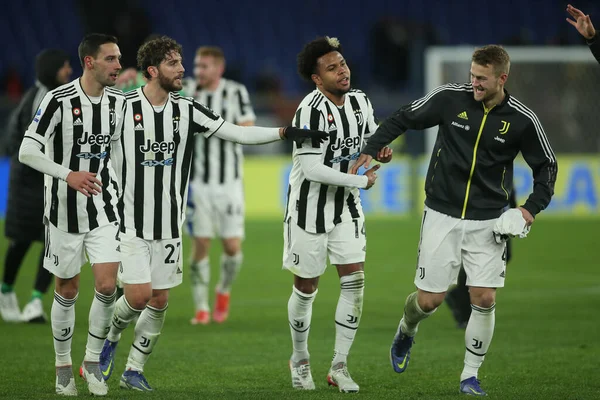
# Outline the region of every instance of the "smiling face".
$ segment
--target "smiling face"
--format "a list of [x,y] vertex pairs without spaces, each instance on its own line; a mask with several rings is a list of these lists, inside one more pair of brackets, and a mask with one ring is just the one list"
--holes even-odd
[[317,72],[311,76],[316,85],[323,91],[331,94],[337,97],[342,96],[350,90],[350,82],[351,72],[343,56],[337,51],[332,51],[320,57],[317,61]]
[[84,57],[84,65],[91,70],[95,80],[103,86],[115,86],[119,72],[122,68],[120,62],[121,54],[118,45],[114,43],[105,43],[100,46],[96,57],[88,56]]
[[497,72],[492,64],[482,65],[472,62],[470,72],[470,80],[473,86],[475,100],[486,103],[491,100],[503,95],[504,85],[508,76],[506,73],[497,73]]

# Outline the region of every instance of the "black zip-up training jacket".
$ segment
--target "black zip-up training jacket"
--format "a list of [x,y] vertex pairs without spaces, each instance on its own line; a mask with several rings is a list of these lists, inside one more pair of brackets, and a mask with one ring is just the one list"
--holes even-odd
[[483,103],[474,100],[472,84],[449,84],[438,87],[424,97],[401,108],[381,124],[375,133],[369,140],[363,152],[375,158],[378,151],[408,129],[420,130],[440,125],[428,170],[425,185],[426,198],[425,204],[433,210],[461,219],[484,220],[498,217],[508,204],[513,178],[513,161],[520,151],[533,172],[534,182],[533,192],[523,206],[534,216],[547,207],[553,194],[557,173],[557,162],[541,123],[533,112],[505,91],[505,98],[501,103],[488,110]]
[[600,64],[600,31],[597,31],[595,36],[592,38],[586,41],[593,55]]

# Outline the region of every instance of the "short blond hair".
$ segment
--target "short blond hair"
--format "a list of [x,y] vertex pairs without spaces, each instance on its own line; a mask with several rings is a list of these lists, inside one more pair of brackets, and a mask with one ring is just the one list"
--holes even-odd
[[224,63],[225,61],[224,53],[220,47],[212,46],[202,46],[197,49],[196,54],[198,56],[211,56],[215,58],[217,60],[219,60]]
[[498,45],[486,45],[475,50],[472,56],[472,62],[479,65],[484,66],[491,65],[498,76],[503,73],[508,74],[510,69],[510,58],[506,50],[502,47]]

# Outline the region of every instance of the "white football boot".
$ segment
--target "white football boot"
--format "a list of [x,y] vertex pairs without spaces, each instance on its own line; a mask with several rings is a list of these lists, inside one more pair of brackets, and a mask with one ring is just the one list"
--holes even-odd
[[289,361],[289,366],[291,373],[292,382],[292,386],[296,389],[303,390],[315,390],[315,385],[312,376],[310,368],[310,363],[308,359],[304,359],[297,362]]

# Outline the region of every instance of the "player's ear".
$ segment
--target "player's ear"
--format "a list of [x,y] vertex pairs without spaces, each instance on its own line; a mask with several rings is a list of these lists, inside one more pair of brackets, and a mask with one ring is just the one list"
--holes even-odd
[[148,73],[151,77],[152,78],[156,78],[158,75],[158,68],[154,66],[149,66],[147,69]]
[[500,83],[504,85],[506,83],[508,76],[508,74],[504,73],[502,73],[499,78]]
[[93,66],[93,57],[91,56],[85,56],[84,59],[84,63],[85,67],[90,68],[90,70]]
[[318,74],[312,74],[311,77],[312,81],[318,86],[322,84],[322,80]]

